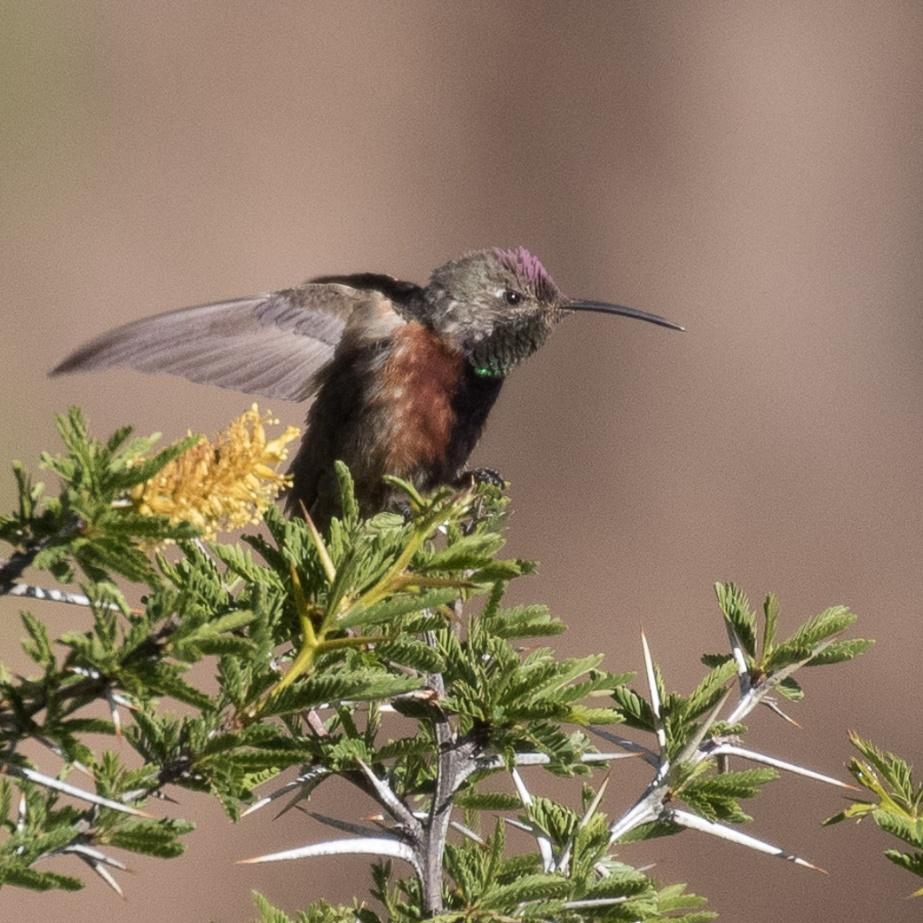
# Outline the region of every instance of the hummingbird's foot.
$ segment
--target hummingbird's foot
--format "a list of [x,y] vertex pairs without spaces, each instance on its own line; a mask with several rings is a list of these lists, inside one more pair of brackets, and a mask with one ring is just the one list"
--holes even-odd
[[506,485],[506,481],[500,473],[493,469],[484,467],[480,467],[472,469],[465,469],[455,483],[459,487],[477,486],[483,484],[488,484],[502,490]]
[[[506,488],[507,483],[500,473],[490,468],[479,467],[474,469],[467,469],[456,479],[455,486],[460,489],[466,489],[475,488],[485,484],[502,491]],[[480,522],[485,518],[484,502],[482,497],[477,497],[470,511],[469,518],[462,528],[463,534],[467,535],[472,533]]]

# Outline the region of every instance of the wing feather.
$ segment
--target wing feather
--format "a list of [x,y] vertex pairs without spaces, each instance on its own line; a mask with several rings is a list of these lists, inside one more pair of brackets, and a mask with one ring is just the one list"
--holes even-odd
[[181,309],[132,322],[108,332],[81,347],[52,370],[51,375],[123,366],[146,372],[168,372],[195,381],[286,400],[305,400],[315,391],[315,374],[331,359],[349,318],[357,309],[393,312],[392,302],[380,291],[359,291],[345,284],[308,283],[296,289]]

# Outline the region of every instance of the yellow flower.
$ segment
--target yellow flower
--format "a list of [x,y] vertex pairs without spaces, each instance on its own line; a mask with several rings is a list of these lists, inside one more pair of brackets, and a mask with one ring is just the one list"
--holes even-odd
[[290,478],[274,470],[288,455],[287,445],[300,434],[296,427],[287,427],[282,434],[271,440],[267,439],[265,426],[279,424],[270,414],[262,414],[254,404],[211,442],[204,437],[182,454],[170,462],[154,477],[132,489],[131,498],[136,510],[143,515],[166,516],[173,522],[189,522],[207,538],[213,538],[218,531],[231,530],[260,520],[260,515],[290,483]]

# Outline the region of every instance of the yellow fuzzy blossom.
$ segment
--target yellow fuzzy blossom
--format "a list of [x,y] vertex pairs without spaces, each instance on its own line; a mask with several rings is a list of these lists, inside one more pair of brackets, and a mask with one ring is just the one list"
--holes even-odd
[[255,403],[211,442],[205,437],[169,463],[155,476],[132,489],[131,498],[135,508],[141,514],[167,517],[172,522],[188,522],[208,538],[213,538],[218,531],[230,530],[258,521],[261,514],[290,483],[290,478],[276,471],[276,466],[287,458],[287,445],[299,435],[299,429],[290,426],[274,439],[267,439],[265,427],[280,423],[269,414],[262,414]]

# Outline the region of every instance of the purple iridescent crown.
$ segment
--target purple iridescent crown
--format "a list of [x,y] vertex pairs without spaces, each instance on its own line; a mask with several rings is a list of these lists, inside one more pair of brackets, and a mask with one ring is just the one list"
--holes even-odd
[[558,294],[558,290],[553,280],[539,259],[522,246],[514,248],[506,249],[496,248],[494,252],[502,265],[511,271],[529,287],[538,296],[552,298]]

